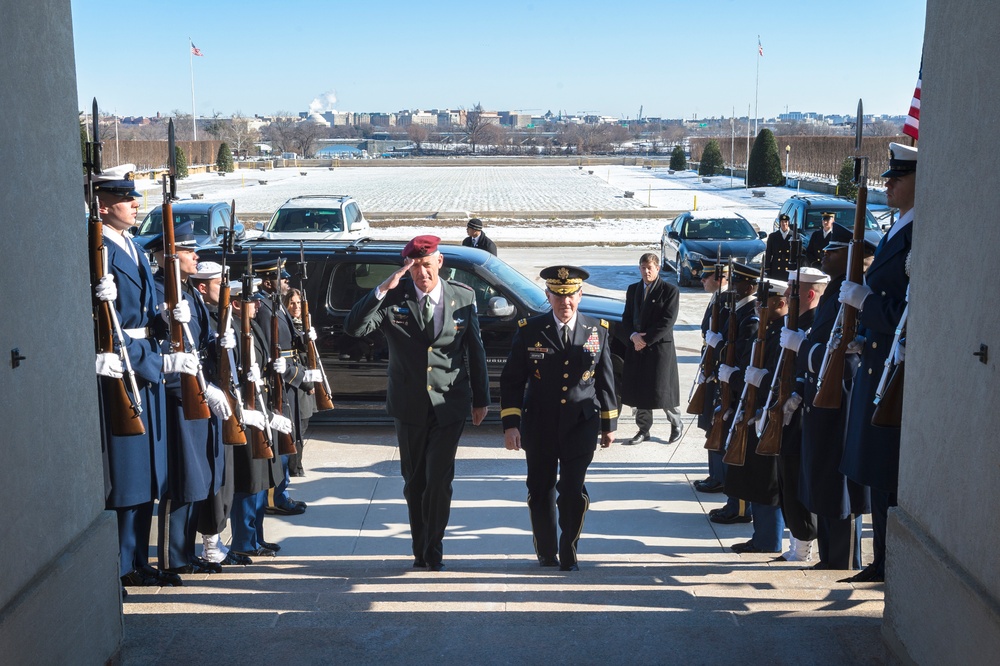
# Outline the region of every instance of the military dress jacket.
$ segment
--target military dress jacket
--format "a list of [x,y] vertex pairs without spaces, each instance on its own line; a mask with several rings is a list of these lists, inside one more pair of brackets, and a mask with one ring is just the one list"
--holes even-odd
[[766,242],[765,259],[766,263],[765,270],[767,277],[783,280],[787,280],[791,256],[791,247],[792,231],[788,232],[787,236],[783,236],[780,230],[776,230],[769,235]]
[[[298,447],[303,437],[302,409],[299,402],[303,386],[306,367],[300,363],[300,352],[305,351],[305,343],[286,308],[279,301],[277,310],[278,326],[278,345],[281,355],[286,361],[286,368],[281,377],[284,391],[282,397],[283,416],[290,419],[293,425],[292,437]],[[275,315],[271,296],[268,292],[260,290],[264,298],[259,304],[255,321],[264,333],[268,344],[268,353],[273,342],[270,338],[272,329],[272,320]],[[265,376],[271,376],[271,368],[261,364],[261,373]]]
[[874,398],[894,337],[896,327],[906,306],[906,294],[909,283],[908,264],[912,241],[913,224],[909,223],[888,240],[884,240],[877,250],[873,262],[865,274],[865,284],[873,291],[865,300],[859,318],[860,334],[864,336],[865,341],[853,388],[847,430],[847,440],[842,469],[849,477],[859,483],[894,494],[897,490],[899,449],[901,428],[874,427],[871,422],[875,407]]
[[616,431],[618,413],[608,322],[579,314],[568,348],[563,346],[553,314],[549,312],[519,321],[508,358],[501,375],[501,416],[504,429],[520,428],[523,449],[545,452],[563,459],[590,454],[596,449],[599,433]]
[[[221,420],[213,414],[207,419],[188,420],[184,418],[181,396],[181,378],[179,373],[165,374],[168,471],[168,489],[165,497],[176,502],[192,502],[202,500],[218,492],[223,479],[225,459],[221,434]],[[185,282],[180,294],[190,307],[191,319],[187,326],[194,341],[194,348],[190,347],[186,337],[184,350],[200,356],[205,381],[214,383],[216,371],[217,335],[208,310],[200,294]],[[155,276],[157,295],[161,302],[165,302],[164,275],[161,270]],[[160,342],[164,354],[170,353],[169,335]]]
[[814,231],[810,236],[804,252],[805,256],[805,265],[816,268],[820,268],[821,262],[825,247],[829,242],[832,230],[829,235],[824,235],[824,230],[821,228]]
[[[704,405],[702,411],[698,416],[697,426],[707,432],[710,431],[719,396],[719,382],[716,374],[721,358],[721,353],[725,346],[721,343],[717,348],[714,355],[714,361],[708,371],[706,392]],[[704,315],[701,326],[703,341],[701,353],[705,354],[705,344],[704,339],[707,333],[711,328],[711,319],[713,304],[716,297],[721,299],[716,332],[725,336],[728,329],[728,317],[729,311],[727,306],[725,293],[716,292],[712,297]]]
[[379,301],[376,288],[354,306],[344,322],[345,334],[361,338],[381,328],[388,344],[389,360],[386,408],[389,415],[405,423],[417,425],[426,423],[429,405],[441,426],[466,419],[473,408],[488,407],[490,403],[488,374],[473,290],[460,282],[442,280],[443,324],[440,332],[426,330],[420,312],[415,287],[411,279],[405,278]]
[[680,404],[679,374],[673,334],[673,328],[679,312],[679,291],[676,286],[658,278],[648,286],[648,293],[643,294],[643,281],[628,286],[622,322],[626,339],[636,332],[645,334],[644,340],[648,346],[641,351],[636,351],[630,339],[626,344],[622,382],[620,389],[623,404],[649,410],[674,408]]
[[844,439],[850,388],[858,362],[857,355],[846,355],[842,403],[839,409],[816,408],[812,403],[817,390],[817,380],[829,338],[840,308],[838,295],[845,276],[841,274],[832,279],[821,297],[806,339],[800,348],[797,358],[797,392],[803,399],[801,407],[801,438],[799,490],[799,500],[813,513],[830,518],[843,519],[850,515],[870,512],[868,493],[865,488],[849,480],[839,469],[844,451]]
[[[107,260],[107,273],[114,277],[118,295],[113,304],[124,333],[125,349],[134,372],[141,400],[144,435],[116,436],[110,432],[109,401],[102,399],[101,405],[104,427],[102,440],[106,479],[107,508],[127,507],[149,502],[160,498],[166,490],[167,469],[166,448],[166,429],[164,420],[165,396],[163,386],[161,350],[155,336],[164,324],[158,313],[158,303],[152,270],[144,253],[136,247],[138,263],[122,247],[105,238],[103,242]],[[105,381],[99,382],[103,394]]]

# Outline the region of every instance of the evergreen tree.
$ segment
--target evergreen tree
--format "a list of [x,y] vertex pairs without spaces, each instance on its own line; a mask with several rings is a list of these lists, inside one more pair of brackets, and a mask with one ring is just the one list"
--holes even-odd
[[86,174],[88,169],[86,165],[87,159],[87,145],[89,138],[87,127],[85,122],[81,122],[80,127],[81,158],[84,174]]
[[684,171],[687,167],[686,156],[684,150],[680,145],[676,145],[673,149],[670,160],[669,167],[671,170],[678,171]]
[[707,176],[725,173],[725,163],[718,143],[714,138],[706,145],[701,158],[699,169],[699,175]]
[[854,176],[854,159],[849,157],[844,160],[838,176],[838,186],[837,191],[838,195],[846,197],[856,201],[857,194],[857,185],[853,182]]
[[180,179],[188,177],[188,167],[185,154],[181,147],[179,145],[175,145],[176,178]]
[[783,186],[786,178],[782,175],[781,163],[775,138],[770,129],[762,129],[753,143],[749,159],[747,183],[748,187],[769,186]]
[[234,163],[232,154],[227,142],[222,142],[219,148],[217,156],[216,167],[219,172],[230,173],[234,171]]

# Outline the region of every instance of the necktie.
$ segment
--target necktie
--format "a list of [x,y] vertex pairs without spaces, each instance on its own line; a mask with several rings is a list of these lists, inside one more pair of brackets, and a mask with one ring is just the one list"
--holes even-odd
[[429,296],[428,294],[424,296],[422,308],[422,319],[425,331],[433,334],[433,314],[434,308]]
[[569,331],[568,325],[563,325],[561,332],[562,342],[564,349],[568,349],[570,344],[570,340]]

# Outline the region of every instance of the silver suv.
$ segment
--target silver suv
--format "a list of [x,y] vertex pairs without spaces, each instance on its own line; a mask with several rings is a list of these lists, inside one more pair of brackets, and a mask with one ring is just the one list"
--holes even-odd
[[369,224],[363,215],[357,202],[348,195],[304,195],[291,198],[281,205],[263,228],[264,238],[298,240],[347,240],[363,237],[369,230]]

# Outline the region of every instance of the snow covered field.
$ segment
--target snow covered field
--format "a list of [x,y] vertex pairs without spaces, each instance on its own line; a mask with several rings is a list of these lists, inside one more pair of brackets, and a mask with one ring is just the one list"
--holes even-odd
[[[584,167],[556,166],[383,167],[287,168],[264,171],[240,170],[222,177],[214,173],[194,175],[179,182],[179,195],[184,198],[200,192],[206,201],[236,201],[237,214],[269,214],[290,197],[308,194],[351,194],[365,211],[394,212],[474,212],[485,220],[487,233],[501,245],[505,242],[565,242],[584,243],[631,242],[640,247],[657,247],[667,219],[620,219],[614,212],[627,210],[632,218],[641,210],[680,211],[695,209],[730,209],[745,216],[760,229],[769,232],[782,202],[796,192],[788,188],[763,188],[765,196],[757,199],[736,180],[718,175],[705,184],[693,171],[673,174],[662,168],[597,165]],[[421,233],[436,233],[447,241],[458,241],[466,236],[463,227],[428,219],[372,230],[373,238],[406,238]],[[137,184],[147,195],[142,212],[161,203],[159,183],[138,180]],[[553,221],[518,221],[514,212],[554,211]],[[559,219],[558,211],[595,211],[595,218]],[[625,191],[632,191],[635,198],[625,198]]]

